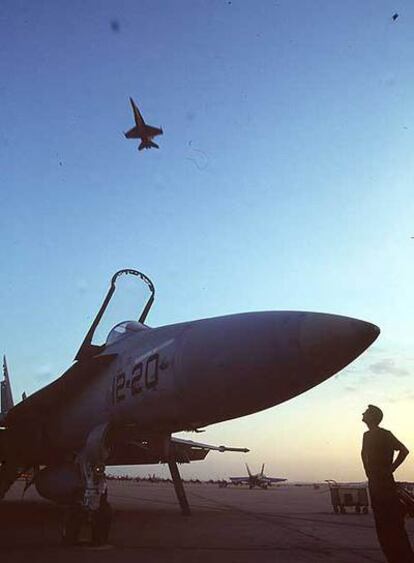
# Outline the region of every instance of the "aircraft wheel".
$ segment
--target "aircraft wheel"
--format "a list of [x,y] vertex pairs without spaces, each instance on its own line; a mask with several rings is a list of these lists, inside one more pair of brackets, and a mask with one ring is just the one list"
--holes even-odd
[[333,508],[334,512],[337,514],[339,511],[338,505],[334,505]]
[[365,515],[369,514],[368,513],[368,507],[366,506],[365,505],[362,509],[362,513]]
[[84,515],[81,507],[77,506],[72,506],[67,508],[64,516],[62,528],[62,545],[76,545],[78,542],[80,531],[83,523]]
[[106,496],[102,496],[100,506],[98,510],[93,513],[91,525],[92,529],[92,543],[95,545],[101,545],[107,543],[109,535],[111,525],[112,517],[112,509],[110,505],[106,500]]
[[346,514],[346,510],[344,506],[342,505],[340,505],[340,510],[341,514]]

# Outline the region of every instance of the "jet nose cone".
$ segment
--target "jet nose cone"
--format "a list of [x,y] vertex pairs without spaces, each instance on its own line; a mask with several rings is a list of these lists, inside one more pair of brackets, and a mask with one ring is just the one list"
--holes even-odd
[[200,426],[258,411],[290,399],[317,385],[342,369],[362,353],[378,336],[379,330],[375,325],[352,318],[321,313],[294,311],[276,311],[241,314],[196,321],[189,325],[183,337],[175,368],[177,387],[177,394],[182,405],[180,410],[187,412],[192,421],[202,421],[191,426]]
[[299,340],[299,345],[305,359],[324,379],[341,370],[357,357],[373,343],[380,333],[380,329],[374,324],[352,318],[335,315],[313,313],[306,314],[300,325]]

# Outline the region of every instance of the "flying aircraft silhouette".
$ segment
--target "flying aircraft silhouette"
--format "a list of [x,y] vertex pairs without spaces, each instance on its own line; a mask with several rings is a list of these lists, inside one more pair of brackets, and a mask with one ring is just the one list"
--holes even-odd
[[159,148],[159,146],[154,142],[152,140],[155,136],[163,134],[163,130],[146,124],[138,108],[131,97],[129,97],[132,108],[136,125],[134,127],[124,134],[127,139],[136,138],[140,138],[141,142],[138,148],[139,151],[150,148]]

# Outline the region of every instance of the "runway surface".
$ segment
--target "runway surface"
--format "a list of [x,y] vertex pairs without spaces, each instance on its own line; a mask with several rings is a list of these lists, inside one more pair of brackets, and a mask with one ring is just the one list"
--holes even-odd
[[[172,484],[123,481],[109,481],[110,500],[114,513],[110,544],[101,548],[77,547],[66,548],[60,545],[61,512],[59,508],[41,499],[31,488],[22,500],[23,483],[16,483],[4,501],[0,502],[0,559],[8,563],[57,561],[63,563],[75,561],[79,563],[100,561],[122,563],[131,561],[182,563],[206,562],[223,563],[303,563],[352,563],[385,562],[378,545],[372,515],[359,515],[350,511],[345,515],[333,514],[327,487],[317,490],[309,486],[283,486],[267,490],[230,487],[223,489],[211,484],[189,484],[185,486],[193,516],[185,517],[180,515]],[[414,545],[414,519],[407,521],[407,529]]]

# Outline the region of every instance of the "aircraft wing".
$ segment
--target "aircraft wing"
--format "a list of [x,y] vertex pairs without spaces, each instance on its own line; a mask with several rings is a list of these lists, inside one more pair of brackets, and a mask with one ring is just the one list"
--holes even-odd
[[153,137],[164,134],[163,133],[163,131],[161,128],[157,128],[152,126],[146,125],[145,128],[145,132],[148,137]]
[[[136,442],[132,440],[121,444],[114,444],[107,465],[131,465],[148,464],[165,463],[169,461],[156,449],[153,449],[144,442]],[[204,459],[211,450],[222,452],[229,451],[248,452],[248,448],[235,448],[223,446],[215,446],[174,437],[172,437],[170,441],[173,454],[177,463],[190,463],[190,462]]]
[[273,483],[288,481],[287,480],[286,478],[278,478],[266,477],[265,480],[266,480]]
[[140,137],[140,133],[138,127],[134,127],[124,134],[126,138],[138,138]]
[[249,483],[249,478],[245,476],[241,477],[229,477],[229,478],[232,482],[245,483]]

